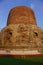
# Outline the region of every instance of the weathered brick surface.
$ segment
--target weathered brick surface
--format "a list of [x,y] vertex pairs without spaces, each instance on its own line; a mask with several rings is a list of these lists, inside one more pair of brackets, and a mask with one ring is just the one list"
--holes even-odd
[[34,13],[32,9],[28,7],[24,6],[18,6],[16,7],[11,9],[8,16],[7,25],[12,24],[24,23],[26,24],[30,23],[28,24],[35,24],[36,26],[36,21]]

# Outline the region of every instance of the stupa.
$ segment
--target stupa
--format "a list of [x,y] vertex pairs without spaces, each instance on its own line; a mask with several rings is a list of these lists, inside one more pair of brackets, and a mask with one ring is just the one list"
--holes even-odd
[[13,55],[37,55],[38,53],[38,55],[42,54],[43,56],[43,30],[39,27],[37,25],[35,16],[33,10],[31,8],[24,6],[19,6],[12,8],[9,13],[7,21],[7,26],[2,29],[0,33],[0,54],[4,54]]

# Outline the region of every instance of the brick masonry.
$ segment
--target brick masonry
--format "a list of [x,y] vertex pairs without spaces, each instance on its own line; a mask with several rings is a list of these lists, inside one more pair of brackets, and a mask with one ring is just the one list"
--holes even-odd
[[36,24],[36,20],[33,10],[31,8],[24,6],[18,6],[13,8],[10,10],[10,11],[8,16],[7,25],[12,24],[16,24],[20,23],[29,24],[27,23],[31,24],[35,24],[36,26],[37,22]]

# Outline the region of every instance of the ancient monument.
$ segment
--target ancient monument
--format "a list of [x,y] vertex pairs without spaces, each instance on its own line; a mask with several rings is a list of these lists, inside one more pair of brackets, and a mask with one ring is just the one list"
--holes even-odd
[[1,55],[4,51],[4,54],[8,54],[6,53],[11,54],[17,55],[15,54],[24,55],[32,54],[30,55],[35,54],[43,54],[43,30],[39,27],[37,25],[35,16],[33,10],[31,8],[24,6],[17,6],[19,7],[12,8],[9,13],[7,22],[7,26],[1,30],[0,35],[0,51]]

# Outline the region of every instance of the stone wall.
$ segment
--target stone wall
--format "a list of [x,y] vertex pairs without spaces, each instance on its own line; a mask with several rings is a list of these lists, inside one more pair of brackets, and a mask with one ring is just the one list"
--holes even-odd
[[8,48],[13,49],[11,48],[16,49],[18,49],[21,50],[19,49],[23,50],[21,49],[26,50],[27,49],[28,50],[41,49],[43,49],[43,30],[39,27],[35,25],[30,24],[24,25],[26,24],[17,24],[13,25],[14,24],[10,25],[9,25],[4,28],[1,32],[1,36],[2,44],[0,46],[3,47],[4,45],[4,48]]

